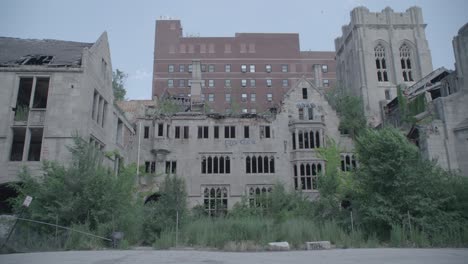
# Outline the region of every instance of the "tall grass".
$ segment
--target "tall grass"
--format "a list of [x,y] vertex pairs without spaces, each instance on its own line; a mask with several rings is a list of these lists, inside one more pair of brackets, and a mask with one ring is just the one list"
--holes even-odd
[[[293,249],[305,249],[305,242],[312,241],[329,240],[338,247],[374,247],[379,245],[375,236],[366,238],[361,231],[348,232],[341,228],[337,223],[333,221],[322,223],[303,218],[292,218],[280,223],[275,223],[273,218],[257,216],[249,216],[251,217],[227,218],[200,218],[186,224],[179,232],[178,246],[204,247],[231,250],[260,250],[265,248],[269,242],[282,241],[288,241]],[[175,246],[175,233],[173,229],[162,233],[153,245],[157,248],[166,248]]]

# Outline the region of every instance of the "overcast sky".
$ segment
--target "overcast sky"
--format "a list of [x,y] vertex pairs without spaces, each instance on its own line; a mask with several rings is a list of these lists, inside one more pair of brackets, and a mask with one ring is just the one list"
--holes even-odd
[[341,35],[341,26],[349,23],[351,9],[357,6],[366,6],[372,12],[380,11],[389,5],[395,12],[402,12],[414,5],[422,7],[424,20],[427,24],[426,33],[432,55],[434,68],[443,66],[453,70],[454,59],[451,41],[461,26],[468,22],[468,0],[435,0],[382,0],[378,1],[352,0],[326,0],[322,1],[292,0],[285,1],[275,0],[237,0],[233,1],[213,0],[116,1],[81,0],[77,1],[51,0],[36,1],[12,0],[0,1],[0,36],[25,38],[69,40],[94,43],[103,31],[107,31],[109,37],[113,68],[122,70],[130,75],[126,83],[128,99],[151,99],[151,86],[155,22],[160,16],[169,16],[181,20],[184,34],[198,34],[202,37],[207,36],[233,36],[237,32],[284,32],[299,33],[301,50],[317,50],[334,51],[334,38]]

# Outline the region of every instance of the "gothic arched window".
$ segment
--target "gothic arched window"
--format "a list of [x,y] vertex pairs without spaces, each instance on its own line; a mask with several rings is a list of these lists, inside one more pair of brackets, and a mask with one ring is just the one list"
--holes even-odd
[[411,51],[410,47],[406,44],[404,44],[399,48],[400,53],[401,71],[402,69],[403,80],[406,82],[410,82],[414,81],[413,77],[412,64],[413,66],[411,55]]
[[375,54],[376,66],[377,74],[377,78],[379,82],[388,82],[387,64],[386,57],[385,48],[380,44],[378,44],[374,49]]

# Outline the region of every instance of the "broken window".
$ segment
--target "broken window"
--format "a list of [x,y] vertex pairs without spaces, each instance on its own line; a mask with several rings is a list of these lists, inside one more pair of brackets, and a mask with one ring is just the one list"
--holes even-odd
[[404,82],[410,82],[414,81],[412,72],[411,51],[410,47],[406,44],[404,44],[399,48],[400,54],[401,67],[403,78]]
[[203,191],[203,197],[205,212],[210,216],[223,216],[227,213],[228,203],[227,194],[228,196],[228,191],[226,187],[220,186],[212,186],[208,187],[205,187]]
[[26,130],[26,128],[13,128],[13,139],[11,147],[10,160],[11,161],[22,161],[25,142]]
[[33,78],[32,77],[29,77],[25,78],[20,78],[18,93],[16,106],[15,113],[15,120],[18,121],[27,121],[29,112],[29,108],[32,91],[33,82]]
[[270,138],[271,136],[270,130],[270,126],[260,126],[260,138]]
[[293,169],[294,173],[294,186],[296,190],[318,190],[318,177],[321,173],[322,169],[322,164],[314,162],[306,162],[304,163],[295,164]]
[[272,192],[272,187],[270,186],[250,186],[248,190],[249,207],[254,207],[267,208],[269,205],[268,201],[269,201],[267,198],[268,194]]
[[355,157],[354,154],[343,153],[340,155],[341,159],[341,170],[344,171],[350,171],[355,169],[356,167],[357,169],[357,162]]

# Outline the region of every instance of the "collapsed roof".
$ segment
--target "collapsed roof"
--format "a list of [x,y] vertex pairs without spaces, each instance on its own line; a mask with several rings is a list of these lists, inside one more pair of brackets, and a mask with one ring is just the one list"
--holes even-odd
[[16,67],[20,65],[40,65],[50,67],[81,67],[83,48],[89,48],[95,43],[87,43],[45,39],[46,40],[12,38],[8,37],[0,37],[0,67]]

